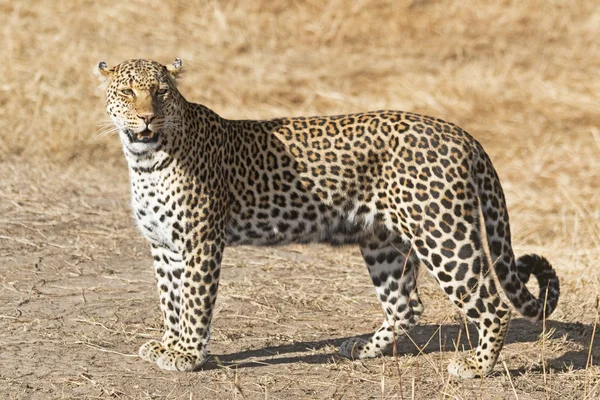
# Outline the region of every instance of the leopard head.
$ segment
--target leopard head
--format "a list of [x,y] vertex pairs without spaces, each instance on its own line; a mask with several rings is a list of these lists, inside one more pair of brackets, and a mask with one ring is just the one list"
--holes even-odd
[[176,59],[172,64],[166,66],[154,61],[141,59],[135,59],[126,61],[110,69],[105,62],[99,62],[96,72],[106,92],[106,110],[111,119],[118,129],[124,148],[134,154],[142,154],[158,149],[165,140],[164,136],[173,126],[177,124],[182,106],[185,101],[177,89],[176,81],[177,77],[182,71],[182,63],[180,59]]

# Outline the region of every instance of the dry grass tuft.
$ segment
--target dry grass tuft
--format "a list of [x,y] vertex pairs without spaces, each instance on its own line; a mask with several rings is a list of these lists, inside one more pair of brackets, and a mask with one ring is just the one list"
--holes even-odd
[[[193,5],[176,0],[113,2],[52,0],[43,2],[0,2],[4,61],[0,86],[0,329],[0,398],[197,398],[382,398],[598,398],[600,391],[598,313],[600,241],[600,78],[600,10],[596,1],[534,0],[467,3],[425,0],[381,1],[208,1]],[[160,319],[147,246],[130,221],[127,178],[117,138],[110,133],[93,69],[101,59],[111,65],[129,58],[145,57],[168,63],[178,56],[184,60],[185,75],[179,88],[189,100],[204,104],[230,119],[342,113],[386,108],[420,112],[455,122],[481,140],[498,169],[508,198],[516,253],[537,252],[549,257],[559,272],[562,291],[559,307],[542,328],[514,318],[496,375],[480,381],[456,381],[448,376],[445,369],[455,350],[469,349],[473,333],[452,318],[454,311],[433,281],[423,278],[419,289],[427,308],[420,326],[400,340],[396,357],[351,363],[335,355],[342,338],[369,333],[380,325],[381,312],[356,249],[293,246],[279,249],[235,248],[226,252],[211,350],[219,359],[197,375],[167,375],[130,356],[145,339],[160,337]]]

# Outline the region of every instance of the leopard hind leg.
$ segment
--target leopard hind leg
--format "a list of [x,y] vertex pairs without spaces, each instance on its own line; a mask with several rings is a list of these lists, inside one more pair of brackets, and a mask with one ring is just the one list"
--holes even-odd
[[[474,324],[478,331],[478,341],[475,349],[451,362],[448,367],[449,374],[463,378],[472,378],[485,376],[492,371],[503,345],[507,333],[510,316],[510,310],[498,293],[482,233],[485,229],[477,215],[478,201],[461,201],[457,200],[453,207],[448,207],[449,211],[442,214],[440,229],[435,228],[437,220],[427,215],[424,225],[435,227],[430,230],[423,231],[413,240],[414,248],[420,259],[435,278],[449,298],[465,315],[467,320]],[[471,192],[474,188],[467,186],[467,200],[475,198]]]
[[419,269],[419,260],[411,251],[410,245],[401,241],[394,233],[373,238],[361,246],[361,251],[382,306],[385,318],[381,327],[367,340],[356,338],[346,340],[340,347],[340,355],[352,359],[360,359],[376,357],[382,354],[392,346],[397,338],[403,335],[416,324],[424,309],[417,290],[417,276]]

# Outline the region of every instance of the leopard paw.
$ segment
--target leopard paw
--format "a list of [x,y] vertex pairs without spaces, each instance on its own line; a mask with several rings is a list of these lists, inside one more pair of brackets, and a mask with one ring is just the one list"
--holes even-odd
[[379,356],[382,354],[381,349],[375,347],[372,343],[360,338],[351,338],[342,343],[339,351],[342,356],[353,360],[358,359],[371,358]]
[[452,375],[460,378],[467,379],[478,378],[486,375],[488,373],[492,371],[490,367],[488,371],[484,371],[482,367],[477,361],[474,356],[466,356],[466,357],[453,360],[448,366],[448,372]]
[[186,372],[193,371],[201,367],[206,360],[206,357],[200,357],[193,355],[183,353],[173,349],[168,349],[155,361],[159,368],[170,371],[181,371]]
[[152,362],[156,362],[164,353],[166,349],[160,342],[155,340],[152,340],[142,345],[139,349],[138,354],[143,360]]

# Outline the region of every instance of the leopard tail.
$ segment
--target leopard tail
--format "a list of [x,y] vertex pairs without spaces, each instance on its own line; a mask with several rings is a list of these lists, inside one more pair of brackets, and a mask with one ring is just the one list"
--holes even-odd
[[[541,320],[548,317],[556,308],[560,294],[560,283],[555,271],[547,259],[539,255],[533,254],[524,255],[515,260],[512,248],[508,214],[505,200],[498,176],[483,148],[479,148],[479,159],[475,164],[475,178],[479,201],[479,209],[482,231],[486,232],[489,260],[504,291],[512,304],[522,316],[537,320]],[[537,299],[525,285],[532,275],[537,279],[539,287],[539,293]],[[496,205],[492,199],[497,199]]]

